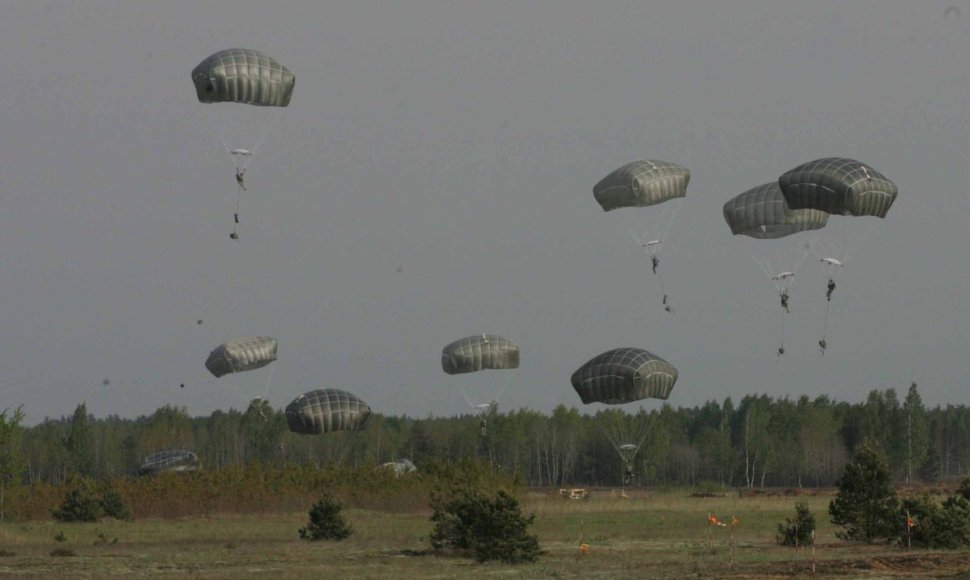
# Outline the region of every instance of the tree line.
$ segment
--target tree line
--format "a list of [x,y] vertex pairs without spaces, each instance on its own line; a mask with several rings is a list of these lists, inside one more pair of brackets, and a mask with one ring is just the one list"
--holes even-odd
[[487,434],[482,436],[478,418],[471,415],[418,418],[372,414],[364,431],[301,437],[288,431],[284,414],[261,400],[245,410],[214,411],[210,416],[190,417],[184,407],[163,406],[150,415],[131,419],[112,415],[98,420],[80,403],[71,417],[49,418],[33,426],[20,426],[23,413],[6,411],[0,417],[0,488],[16,483],[59,485],[75,474],[104,480],[137,476],[140,464],[149,453],[171,449],[189,449],[199,457],[205,470],[243,467],[257,463],[265,467],[330,466],[366,467],[406,458],[418,465],[478,458],[532,486],[608,486],[620,484],[626,468],[606,432],[618,426],[645,435],[634,463],[634,485],[766,487],[832,487],[857,448],[865,441],[876,442],[885,452],[895,482],[931,481],[970,474],[970,408],[961,404],[925,408],[914,382],[901,400],[895,389],[873,390],[862,403],[838,402],[827,396],[791,398],[749,394],[736,403],[729,398],[693,407],[674,408],[668,404],[632,412],[610,407],[589,415],[561,404],[549,414],[523,409],[497,413],[488,419]]

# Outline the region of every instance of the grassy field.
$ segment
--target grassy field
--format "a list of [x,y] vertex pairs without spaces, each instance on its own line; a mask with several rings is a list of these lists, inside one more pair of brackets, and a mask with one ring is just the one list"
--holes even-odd
[[[194,576],[208,578],[305,578],[330,576],[360,578],[669,578],[702,577],[770,578],[811,577],[811,553],[774,545],[775,526],[794,511],[795,501],[806,500],[819,523],[816,553],[819,577],[970,577],[970,551],[945,552],[909,551],[893,546],[856,546],[837,541],[825,511],[831,495],[739,497],[736,493],[713,497],[693,497],[682,491],[644,492],[622,500],[602,491],[581,502],[533,491],[524,497],[524,508],[537,514],[534,530],[545,553],[538,563],[516,566],[497,564],[480,565],[468,559],[435,556],[426,552],[430,513],[388,513],[351,509],[345,512],[355,531],[349,540],[338,543],[300,541],[296,531],[306,523],[306,513],[200,517],[171,520],[152,519],[92,524],[62,524],[50,521],[3,524],[0,530],[0,576],[69,577]],[[729,568],[730,529],[708,527],[708,512],[726,522],[738,517],[733,567]],[[581,535],[590,546],[588,554],[580,555],[578,547]]]

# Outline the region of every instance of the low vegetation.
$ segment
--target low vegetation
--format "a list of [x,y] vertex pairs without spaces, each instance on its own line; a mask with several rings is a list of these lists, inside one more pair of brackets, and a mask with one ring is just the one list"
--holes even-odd
[[309,521],[307,525],[299,530],[299,537],[304,540],[311,541],[327,540],[338,541],[348,538],[352,533],[352,528],[346,521],[342,513],[343,505],[339,500],[328,494],[324,495],[309,511]]

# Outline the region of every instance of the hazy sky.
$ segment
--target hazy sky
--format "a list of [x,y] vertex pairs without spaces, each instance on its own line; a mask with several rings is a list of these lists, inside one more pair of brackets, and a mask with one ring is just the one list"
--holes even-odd
[[[705,2],[344,2],[4,2],[0,22],[0,334],[0,408],[23,405],[30,423],[71,412],[83,400],[94,415],[144,415],[165,404],[184,406],[194,415],[243,405],[269,383],[270,404],[281,407],[303,391],[326,386],[351,390],[380,412],[423,416],[467,411],[458,384],[484,396],[509,379],[500,407],[549,410],[559,403],[582,406],[568,379],[583,362],[606,349],[632,345],[652,350],[681,369],[670,403],[676,406],[753,393],[821,395],[858,402],[871,388],[904,388],[916,380],[927,404],[967,403],[970,246],[967,149],[970,6],[943,14],[954,1],[713,1]],[[805,161],[843,155],[869,163],[898,184],[900,195],[886,219],[832,217],[830,234],[854,241],[830,308],[827,354],[819,356],[826,280],[813,255],[799,269],[785,330],[787,355],[776,361],[780,311],[776,291],[750,255],[757,242],[731,236],[720,211],[726,200]],[[673,161],[693,171],[688,194],[678,204],[660,267],[676,312],[663,312],[658,285],[629,228],[654,208],[603,213],[591,194],[592,185],[614,168],[642,157]],[[292,103],[266,122],[266,109],[198,103],[189,73],[206,55],[232,46],[258,49],[280,60],[297,75]],[[522,347],[521,369],[450,378],[440,370],[441,346],[476,332],[507,335]],[[202,364],[211,349],[230,337],[268,334],[280,340],[280,360],[260,372],[214,379]],[[241,128],[269,132],[248,172],[239,241],[229,240],[235,196],[233,165],[218,139]]]

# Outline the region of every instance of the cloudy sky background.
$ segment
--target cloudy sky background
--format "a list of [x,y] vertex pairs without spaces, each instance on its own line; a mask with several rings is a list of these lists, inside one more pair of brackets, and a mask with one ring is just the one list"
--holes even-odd
[[[568,378],[584,361],[609,348],[637,345],[663,356],[681,370],[670,404],[685,405],[754,393],[861,400],[871,388],[904,388],[916,380],[927,404],[966,404],[970,266],[970,166],[967,162],[970,8],[946,11],[953,1],[778,2],[701,2],[455,2],[285,2],[7,2],[0,20],[0,338],[0,408],[23,405],[30,422],[69,413],[82,401],[95,416],[148,414],[163,404],[186,406],[193,415],[243,405],[267,386],[275,407],[314,387],[344,387],[386,414],[448,415],[468,409],[458,387],[485,399],[508,380],[500,407],[550,410],[559,403],[581,406]],[[752,241],[731,236],[720,211],[724,201],[803,162],[823,156],[857,157],[897,182],[901,194],[886,220],[832,217],[831,236],[854,241],[831,306],[827,353],[820,357],[825,278],[813,256],[796,276],[782,359],[776,360],[779,311],[776,291],[752,259]],[[675,311],[663,312],[658,284],[629,229],[652,208],[603,213],[591,195],[592,185],[617,166],[642,157],[668,160],[691,168],[691,184],[674,217],[660,265]],[[286,63],[298,79],[291,106],[279,112],[198,103],[189,73],[206,55],[231,46],[259,49]],[[450,377],[440,371],[440,347],[456,338],[481,332],[504,334],[520,343],[523,364],[517,372]],[[280,360],[260,372],[214,379],[202,365],[211,348],[233,336],[270,335],[279,339]],[[229,240],[235,194],[232,163],[218,139],[240,129],[270,129],[248,173],[239,241]]]

